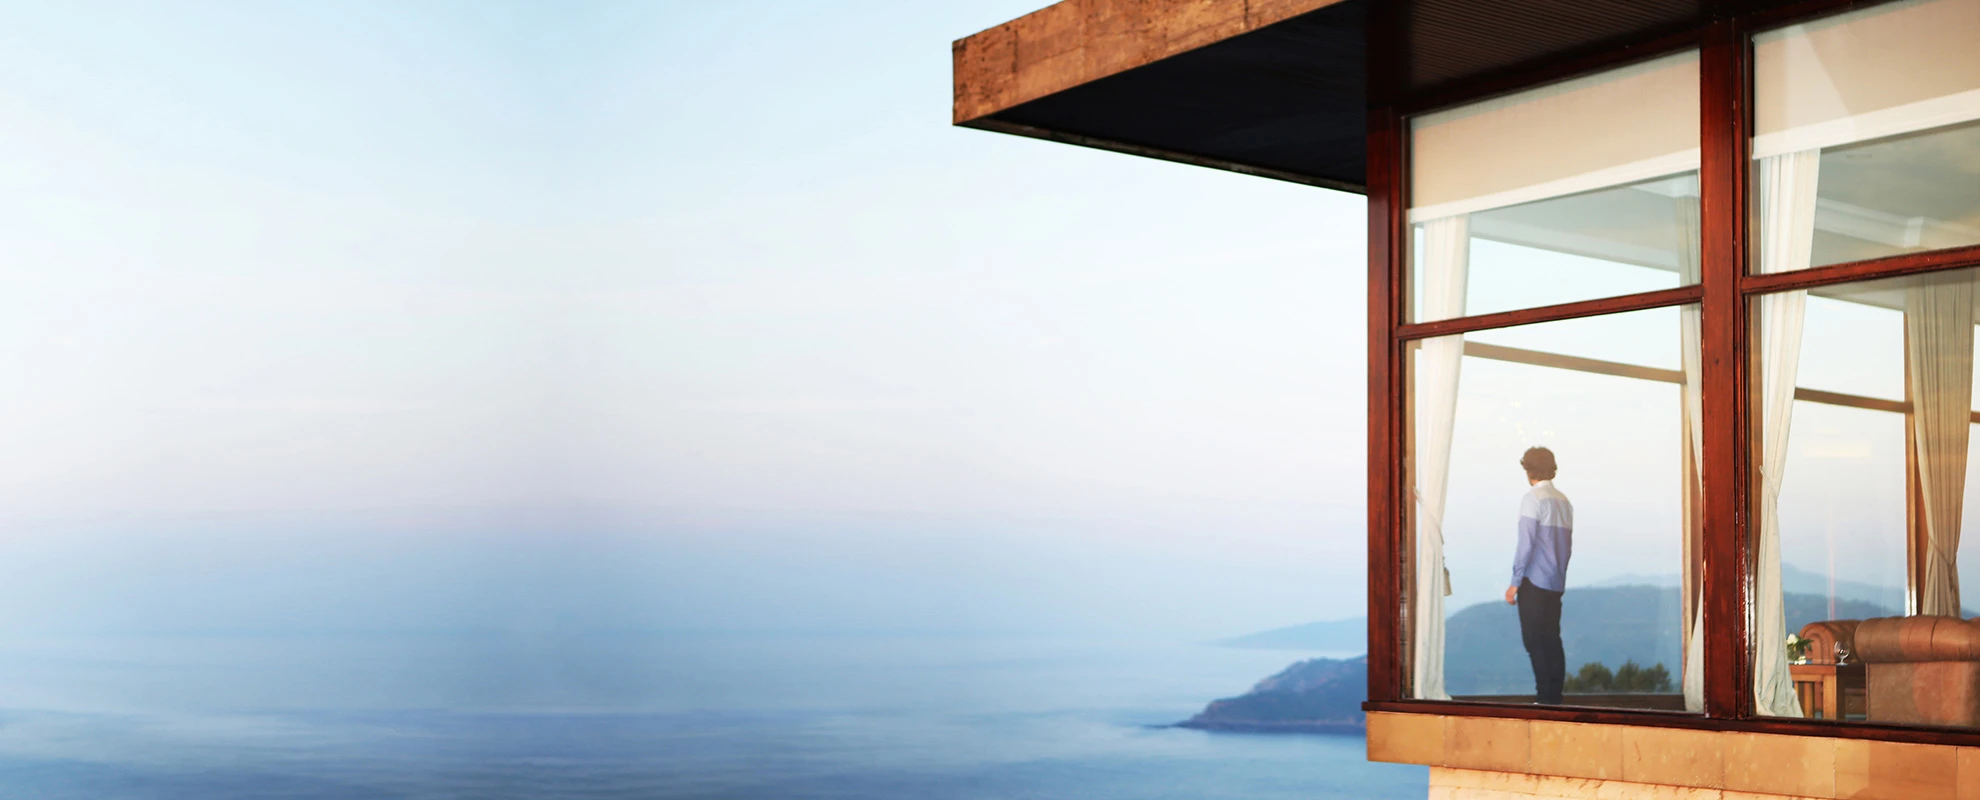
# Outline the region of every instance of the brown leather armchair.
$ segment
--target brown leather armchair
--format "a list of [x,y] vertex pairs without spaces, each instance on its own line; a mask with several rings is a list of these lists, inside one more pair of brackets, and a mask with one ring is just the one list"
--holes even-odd
[[1867,664],[1868,717],[1871,721],[1971,727],[1980,725],[1980,621],[1940,616],[1882,617],[1862,621],[1855,630],[1855,655]]
[[1806,654],[1809,662],[1816,664],[1838,664],[1838,654],[1847,653],[1852,661],[1856,660],[1854,640],[1855,631],[1860,624],[1860,620],[1829,620],[1809,623],[1800,630],[1799,636],[1812,642]]
[[1830,620],[1808,623],[1798,634],[1811,644],[1806,652],[1807,663],[1790,665],[1789,670],[1805,717],[1827,719],[1867,719],[1868,702],[1865,665],[1856,657],[1854,638],[1860,620]]

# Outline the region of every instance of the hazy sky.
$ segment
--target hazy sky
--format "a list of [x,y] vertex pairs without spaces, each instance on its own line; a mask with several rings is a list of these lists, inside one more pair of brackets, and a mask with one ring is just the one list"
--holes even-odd
[[0,356],[18,378],[0,386],[0,631],[348,627],[569,626],[691,628],[1125,629],[1204,637],[1361,610],[1361,200],[1340,193],[949,127],[949,41],[1029,10],[1037,0],[983,3],[703,4],[68,4],[0,9],[0,281]]
[[[15,377],[0,393],[0,632],[486,628],[520,629],[1116,631],[1203,638],[1362,613],[1364,558],[1363,204],[1359,196],[949,126],[949,41],[1028,11],[1041,0],[971,3],[704,4],[84,3],[0,8],[0,360]],[[1537,400],[1619,410],[1536,427],[1511,409],[1534,379],[1467,361],[1464,415],[1479,447],[1455,460],[1455,555],[1464,599],[1496,591],[1523,482],[1509,463],[1532,440],[1626,455],[1619,471],[1562,478],[1592,530],[1577,579],[1675,571],[1675,389],[1552,376]],[[1506,342],[1674,367],[1671,311],[1499,335]]]
[[16,378],[0,387],[0,519],[5,523],[0,625],[12,628],[275,627],[457,621],[473,604],[437,611],[465,589],[447,573],[476,558],[445,538],[462,530],[494,530],[555,498],[544,420],[557,397],[554,229],[546,220],[564,180],[554,92],[540,67],[553,61],[538,15],[477,5],[79,3],[6,7],[0,19],[0,142],[10,157],[0,176],[0,353]]
[[673,546],[673,619],[686,626],[1125,628],[1202,636],[1360,613],[1363,588],[1363,205],[1356,196],[948,126],[949,41],[1029,10],[1036,2],[993,4],[860,4],[762,22],[753,11],[676,20],[657,49],[658,102],[678,122],[658,143],[684,160],[663,185],[626,189],[657,197],[640,230],[659,246],[658,294],[616,340],[628,361],[658,362],[658,376],[615,372],[627,389],[598,392],[601,427],[653,431],[601,447],[601,463],[638,465],[601,479],[616,500],[650,504]]

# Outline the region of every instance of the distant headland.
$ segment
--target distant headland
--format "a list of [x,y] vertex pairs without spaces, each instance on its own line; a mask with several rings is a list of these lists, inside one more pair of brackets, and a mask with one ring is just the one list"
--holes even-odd
[[1337,733],[1357,733],[1365,730],[1365,716],[1361,708],[1367,685],[1367,664],[1365,656],[1345,660],[1322,658],[1300,661],[1261,681],[1243,696],[1212,701],[1202,712],[1174,727],[1219,731]]

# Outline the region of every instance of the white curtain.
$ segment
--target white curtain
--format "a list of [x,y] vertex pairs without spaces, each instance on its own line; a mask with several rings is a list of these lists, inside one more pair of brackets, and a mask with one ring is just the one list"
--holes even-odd
[[1974,295],[1965,273],[1958,273],[1953,280],[1923,278],[1907,289],[1905,313],[1907,362],[1919,491],[1923,508],[1924,537],[1923,580],[1918,589],[1918,614],[1961,616],[1956,556],[1960,537],[1969,440],[1974,348]]
[[[1415,498],[1417,503],[1413,646],[1413,693],[1417,699],[1450,699],[1444,683],[1445,597],[1450,593],[1443,549],[1442,517],[1445,506],[1463,343],[1462,334],[1423,340],[1416,358],[1416,394]],[[1463,316],[1468,272],[1469,227],[1467,214],[1423,222],[1424,236],[1421,319],[1445,319]]]
[[[1697,576],[1700,559],[1699,505],[1703,498],[1699,468],[1702,463],[1701,308],[1694,304],[1680,307],[1680,346],[1684,379],[1681,408],[1686,468],[1682,472],[1683,562],[1684,665],[1682,675],[1682,691],[1687,711],[1704,711],[1702,604]],[[1694,285],[1700,281],[1699,254],[1699,199],[1695,197],[1676,197],[1681,238],[1678,243],[1680,285]]]
[[[1779,505],[1801,346],[1806,292],[1799,290],[1762,295],[1760,306],[1760,329],[1762,352],[1762,429],[1761,493],[1754,567],[1754,690],[1758,714],[1797,717],[1803,715],[1790,677],[1786,652],[1780,547]],[[1810,266],[1820,155],[1817,149],[1759,158],[1761,211],[1761,273],[1776,273],[1804,269]]]

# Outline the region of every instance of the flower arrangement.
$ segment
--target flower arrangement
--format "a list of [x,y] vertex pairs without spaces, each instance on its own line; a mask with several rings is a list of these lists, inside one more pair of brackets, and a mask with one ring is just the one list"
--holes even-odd
[[1812,640],[1801,637],[1796,634],[1789,634],[1786,638],[1786,650],[1789,661],[1794,664],[1808,664],[1808,653],[1813,644]]

